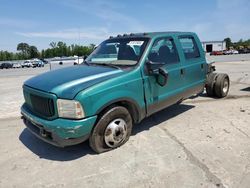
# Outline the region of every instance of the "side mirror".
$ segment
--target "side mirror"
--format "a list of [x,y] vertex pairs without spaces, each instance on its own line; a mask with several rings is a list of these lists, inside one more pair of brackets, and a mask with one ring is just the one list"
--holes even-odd
[[156,80],[159,85],[163,87],[164,86],[167,84],[168,78],[168,73],[165,69],[161,68],[158,69],[158,74],[155,76],[157,76]]
[[86,54],[83,58],[83,60],[86,60],[88,56]]

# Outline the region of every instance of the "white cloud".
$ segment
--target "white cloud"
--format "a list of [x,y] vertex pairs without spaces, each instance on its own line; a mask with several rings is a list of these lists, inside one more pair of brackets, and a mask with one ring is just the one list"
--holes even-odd
[[201,14],[195,18],[196,17],[188,17],[181,22],[179,21],[174,23],[168,24],[168,28],[171,28],[171,30],[190,31],[196,32],[202,41],[209,40],[222,40],[227,37],[231,37],[233,41],[237,41],[242,38],[245,39],[250,39],[250,0],[216,0],[215,7],[210,12],[205,14]]
[[36,32],[16,32],[16,34],[26,37],[33,38],[46,38],[65,39],[74,39],[76,40],[81,39],[85,39],[102,40],[108,37],[109,36],[108,33],[109,33],[106,28],[88,28],[80,29],[72,28],[74,29],[69,29],[54,31]]
[[8,27],[21,28],[29,28],[37,26],[37,23],[31,22],[33,21],[24,20],[16,19],[4,18],[0,18],[0,26]]
[[248,0],[217,0],[216,9],[213,15],[214,20],[215,20],[213,25],[215,30],[221,31],[220,35],[224,36],[225,37],[230,37],[234,40],[238,40],[241,38],[247,39],[250,38],[250,1]]
[[64,0],[62,0],[57,2],[65,6],[84,13],[98,18],[103,21],[103,22],[107,27],[111,27],[115,28],[118,24],[120,24],[127,28],[129,30],[135,32],[142,32],[146,30],[146,27],[138,20],[126,14],[123,14],[121,10],[124,8],[122,3],[118,3],[118,1],[106,0],[107,1],[96,0],[92,0],[92,1],[87,3],[83,1],[76,0],[70,1]]
[[[86,25],[86,28],[76,28],[78,26],[67,26],[73,28],[69,29],[63,25],[52,24],[48,26],[51,22],[39,23],[26,20],[6,18],[0,18],[0,28],[10,28],[15,31],[15,36],[19,41],[28,40],[28,42],[35,42],[39,45],[42,44],[44,48],[51,40],[65,40],[66,42],[73,43],[79,42],[79,35],[82,43],[98,43],[112,35],[128,32],[166,31],[170,30],[189,31],[193,31],[197,33],[202,40],[222,40],[227,37],[231,37],[234,42],[241,38],[246,39],[250,38],[250,0],[214,0],[207,9],[200,10],[198,14],[189,14],[183,15],[178,11],[173,11],[170,15],[167,11],[157,11],[164,9],[159,5],[162,3],[153,3],[145,1],[141,6],[141,10],[137,10],[138,14],[129,14],[128,8],[137,8],[132,5],[123,1],[107,0],[103,1],[99,0],[52,0],[57,8],[65,8],[70,9],[69,12],[75,11],[83,15],[82,17],[83,21],[78,18],[79,25]],[[152,10],[149,19],[145,18],[140,19],[140,13],[145,14],[145,10]],[[90,24],[82,24],[87,19],[91,20]],[[8,43],[3,38],[4,43]],[[194,9],[189,11],[196,12]]]
[[[91,2],[85,3],[83,1],[75,0],[70,1],[64,0],[59,1],[54,1],[54,2],[72,9],[76,11],[79,11],[90,16],[97,18],[102,21],[104,26],[99,27],[95,28],[79,28],[81,29],[76,28],[59,30],[50,31],[20,32],[16,32],[18,35],[30,38],[44,38],[65,39],[69,39],[78,40],[80,34],[80,39],[89,39],[99,41],[103,40],[107,38],[111,35],[115,35],[119,33],[120,29],[119,24],[126,28],[128,33],[128,31],[133,32],[143,32],[147,30],[139,21],[132,17],[125,15],[118,11],[121,8],[123,8],[123,4],[119,3],[116,1],[108,1],[92,0]],[[127,32],[123,30],[121,33]]]

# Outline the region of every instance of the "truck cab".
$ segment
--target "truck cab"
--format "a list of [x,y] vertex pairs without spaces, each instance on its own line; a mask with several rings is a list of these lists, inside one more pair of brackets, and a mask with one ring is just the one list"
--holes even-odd
[[228,94],[230,84],[228,75],[214,73],[215,67],[207,62],[199,39],[195,33],[187,32],[156,32],[152,33],[126,34],[111,37],[100,44],[81,65],[64,68],[39,75],[26,81],[23,86],[25,102],[21,109],[24,121],[29,130],[39,138],[53,145],[63,147],[80,143],[88,139],[93,150],[99,153],[114,149],[126,143],[132,133],[132,127],[143,119],[169,106],[180,102],[194,95],[201,93],[206,89],[208,96],[221,98]]

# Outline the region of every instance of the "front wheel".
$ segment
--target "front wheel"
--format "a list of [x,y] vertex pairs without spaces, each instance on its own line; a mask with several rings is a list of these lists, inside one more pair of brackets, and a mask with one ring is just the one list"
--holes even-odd
[[94,128],[93,129],[89,139],[90,146],[95,152],[100,153],[105,152],[116,148],[119,147],[127,142],[131,134],[132,130],[132,126],[133,124],[131,116],[129,112],[125,107],[119,106],[115,106],[115,107],[108,109],[101,117]]

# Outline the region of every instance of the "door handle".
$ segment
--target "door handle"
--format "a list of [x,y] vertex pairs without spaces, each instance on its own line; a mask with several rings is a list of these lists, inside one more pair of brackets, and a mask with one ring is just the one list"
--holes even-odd
[[204,68],[204,64],[202,62],[201,67],[202,71]]
[[184,71],[185,72],[183,68],[180,69],[180,74],[183,75],[184,75]]

